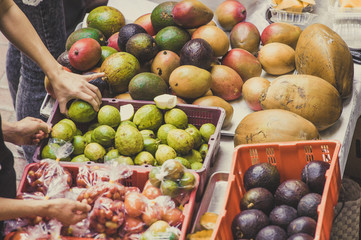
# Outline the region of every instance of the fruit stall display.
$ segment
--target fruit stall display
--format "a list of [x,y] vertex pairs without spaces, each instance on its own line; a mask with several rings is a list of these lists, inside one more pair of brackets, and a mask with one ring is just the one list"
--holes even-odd
[[[143,166],[149,167],[162,165],[167,159],[177,159],[187,168],[194,170],[200,175],[200,180],[198,196],[201,196],[207,181],[207,175],[214,162],[215,156],[219,148],[220,132],[225,116],[225,112],[222,108],[180,104],[175,105],[170,109],[161,109],[157,107],[160,103],[145,101],[114,99],[103,98],[103,104],[97,114],[88,103],[81,101],[74,101],[69,108],[70,119],[64,117],[57,106],[48,121],[52,126],[51,137],[71,142],[74,148],[72,154],[61,161],[80,162],[86,162],[90,161],[100,163],[111,161],[116,161],[122,164],[132,165],[132,167]],[[37,162],[47,158],[56,159],[57,157],[49,147],[49,143],[45,141],[36,149],[33,160]]]
[[[349,48],[343,39],[329,27],[320,23],[306,24],[301,26],[288,22],[273,22],[261,29],[247,19],[252,13],[244,7],[250,4],[234,0],[224,1],[212,10],[204,1],[194,0],[152,2],[149,12],[128,19],[130,12],[122,12],[110,4],[119,5],[117,1],[109,1],[110,5],[96,8],[87,16],[82,27],[69,34],[64,51],[57,60],[66,70],[81,74],[104,72],[106,76],[91,81],[102,93],[103,103],[97,114],[88,103],[76,99],[70,104],[68,116],[62,115],[56,104],[48,121],[52,126],[51,137],[72,143],[73,149],[72,155],[58,157],[47,142],[43,142],[36,150],[33,161],[41,163],[45,159],[59,159],[63,162],[70,161],[69,166],[90,163],[101,166],[116,162],[127,165],[135,172],[145,169],[150,172],[163,166],[164,162],[174,159],[185,168],[200,175],[196,200],[202,204],[202,197],[212,165],[230,164],[231,158],[213,162],[220,147],[228,147],[219,152],[231,154],[235,150],[223,209],[216,213],[206,212],[200,217],[204,231],[187,238],[207,237],[213,239],[233,239],[231,223],[236,214],[248,211],[240,206],[242,196],[247,195],[243,175],[254,162],[248,162],[249,156],[241,159],[236,153],[251,146],[251,160],[262,162],[270,161],[279,171],[281,183],[292,178],[302,185],[300,174],[296,175],[309,161],[322,160],[331,164],[326,173],[325,190],[311,195],[312,200],[322,198],[318,210],[318,219],[313,214],[316,239],[322,239],[330,233],[333,209],[338,197],[340,169],[336,155],[340,145],[320,140],[327,130],[337,128],[345,111],[351,112],[348,102],[351,98],[354,103],[353,84],[354,66]],[[267,2],[272,13],[304,17],[320,4],[313,1],[294,1],[282,0]],[[232,132],[232,143],[221,143],[221,130]],[[252,193],[252,189],[248,189],[250,197],[262,193],[273,198],[275,189]],[[319,140],[310,142],[311,154],[300,147],[307,140]],[[46,77],[44,83],[49,95],[54,95],[50,82]],[[283,158],[283,148],[287,149],[287,154],[294,154],[288,162]],[[264,230],[264,232],[284,231],[282,226]],[[185,239],[184,224],[180,238]],[[275,209],[267,208],[267,216]],[[290,211],[294,212],[297,207],[294,203]],[[279,142],[293,142],[288,145]],[[319,226],[327,221],[327,226]],[[254,204],[243,204],[247,207]]]

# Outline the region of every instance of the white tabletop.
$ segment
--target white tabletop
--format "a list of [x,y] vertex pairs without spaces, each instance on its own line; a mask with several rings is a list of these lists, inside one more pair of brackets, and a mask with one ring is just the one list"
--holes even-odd
[[[354,71],[353,91],[351,96],[343,102],[343,109],[341,117],[332,127],[320,132],[322,140],[336,140],[340,141],[342,146],[339,156],[341,172],[343,174],[351,144],[356,123],[358,118],[361,114],[361,100],[358,105],[356,100],[361,99],[360,95],[361,89],[361,65],[354,64]],[[126,23],[130,23],[143,14],[150,13],[160,3],[165,0],[155,0],[151,1],[143,0],[109,0],[108,5],[117,8],[122,12],[126,19]],[[245,6],[247,10],[247,21],[251,22],[256,25],[260,33],[269,24],[265,18],[265,12],[268,7],[267,0],[243,0],[242,2]],[[234,146],[232,137],[223,137],[222,135],[219,151],[217,155],[215,165],[211,168],[211,173],[219,171],[229,171],[232,159]],[[252,112],[248,107],[242,98],[231,102],[234,109],[234,113],[231,126],[223,130],[234,132],[239,122],[248,114]],[[326,3],[329,1],[317,1],[318,7],[314,9],[317,16],[313,21],[322,23],[331,27],[332,22],[328,18]],[[200,0],[213,10],[224,0]],[[270,80],[273,78],[263,72],[262,76]]]

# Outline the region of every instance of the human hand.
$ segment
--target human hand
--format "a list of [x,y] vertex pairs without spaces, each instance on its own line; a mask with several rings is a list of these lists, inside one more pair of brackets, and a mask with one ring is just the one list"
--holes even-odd
[[63,198],[58,199],[44,200],[47,206],[46,209],[48,210],[43,214],[46,216],[57,219],[59,221],[65,226],[76,224],[78,222],[86,218],[91,208],[91,206],[86,203],[81,203],[81,202]]
[[55,96],[59,104],[60,112],[67,115],[67,110],[66,106],[68,102],[73,99],[81,99],[91,104],[96,112],[98,111],[101,103],[102,103],[102,97],[100,92],[98,88],[92,84],[88,82],[92,80],[104,76],[104,73],[97,73],[89,75],[81,75],[69,72],[61,68],[55,76],[48,78],[51,84],[54,91]]
[[34,145],[38,144],[41,140],[48,137],[51,129],[49,125],[40,119],[31,117],[27,117],[23,119],[14,123],[13,122],[13,127],[11,127],[7,139],[11,142],[18,145]]

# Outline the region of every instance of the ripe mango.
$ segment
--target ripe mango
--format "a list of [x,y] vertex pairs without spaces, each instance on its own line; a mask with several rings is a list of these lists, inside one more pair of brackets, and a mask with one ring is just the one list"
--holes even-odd
[[173,14],[173,21],[178,25],[184,28],[193,28],[198,27],[202,25],[204,25],[211,21],[213,17],[213,11],[201,2],[197,0],[182,0],[175,5],[172,12]]

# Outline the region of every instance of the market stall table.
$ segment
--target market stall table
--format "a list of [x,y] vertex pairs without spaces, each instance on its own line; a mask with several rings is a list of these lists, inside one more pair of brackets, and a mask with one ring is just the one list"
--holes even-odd
[[[343,101],[343,109],[341,117],[332,127],[320,132],[322,140],[338,140],[341,144],[341,148],[339,158],[341,173],[343,176],[357,120],[361,114],[361,104],[358,104],[358,101],[361,97],[361,66],[354,63],[354,78],[352,95]],[[222,136],[219,150],[215,160],[215,164],[211,169],[211,173],[230,170],[234,147],[232,134],[233,134],[239,122],[247,115],[253,111],[246,105],[245,100],[241,99],[230,102],[234,109],[234,113],[231,126],[224,130]],[[126,23],[130,23],[143,14],[149,13],[160,3],[165,1],[161,0],[148,1],[146,0],[133,0],[130,2],[115,0],[109,0],[108,5],[119,9],[125,17]],[[268,1],[261,0],[255,1],[245,0],[241,2],[245,5],[247,12],[247,21],[255,24],[260,32],[269,24],[265,17],[267,9],[269,5]],[[328,10],[328,1],[318,1],[314,12],[317,16],[311,21],[322,23],[331,27],[332,23],[329,18]],[[203,0],[204,3],[213,10],[223,1],[220,0]],[[262,76],[270,80],[274,77],[263,72]]]

